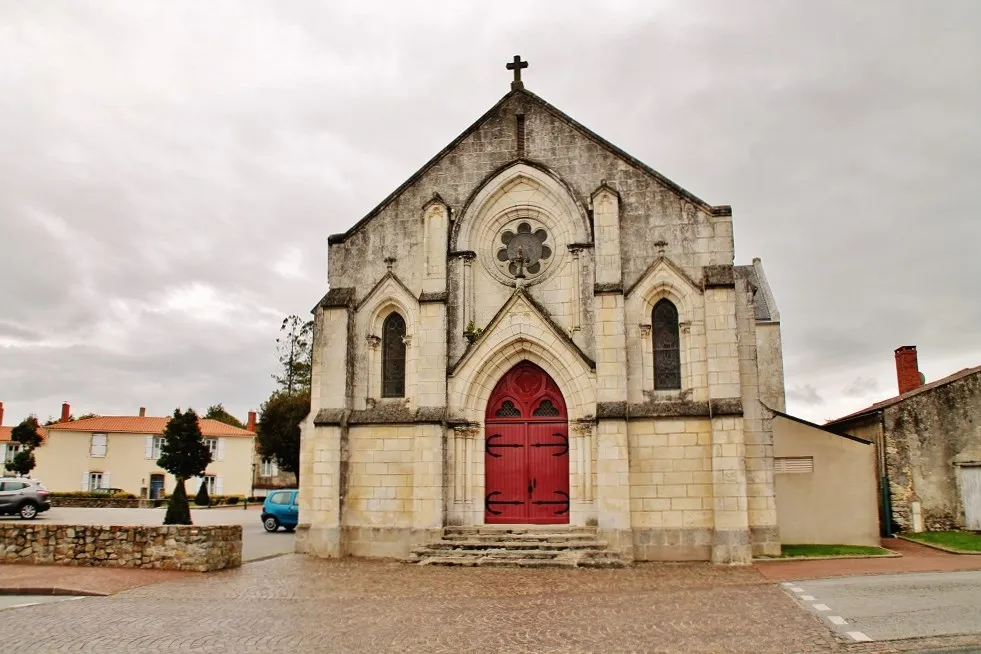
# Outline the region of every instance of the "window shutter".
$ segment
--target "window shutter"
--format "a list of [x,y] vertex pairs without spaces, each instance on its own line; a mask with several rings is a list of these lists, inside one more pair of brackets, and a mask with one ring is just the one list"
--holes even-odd
[[215,478],[215,490],[217,495],[221,495],[223,492],[222,476],[221,478],[220,476]]
[[277,460],[276,459],[272,459],[271,464],[271,468],[272,476],[278,476],[279,473],[278,468]]
[[151,434],[145,437],[145,459],[153,459],[153,444],[154,438]]
[[89,491],[89,472],[82,472],[81,483],[81,491]]
[[101,488],[105,489],[110,488],[110,472],[103,472],[102,477],[102,481]]
[[225,453],[226,438],[219,438],[217,442],[217,461],[224,461]]

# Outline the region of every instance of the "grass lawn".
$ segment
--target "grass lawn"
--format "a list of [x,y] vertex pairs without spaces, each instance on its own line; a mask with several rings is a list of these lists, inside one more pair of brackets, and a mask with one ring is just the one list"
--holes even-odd
[[856,556],[883,555],[891,553],[880,547],[867,546],[806,544],[790,545],[784,544],[782,548],[782,558],[798,557]]
[[912,540],[938,545],[952,549],[971,552],[981,552],[981,534],[969,532],[955,531],[946,531],[942,532],[927,532],[902,534],[906,537]]

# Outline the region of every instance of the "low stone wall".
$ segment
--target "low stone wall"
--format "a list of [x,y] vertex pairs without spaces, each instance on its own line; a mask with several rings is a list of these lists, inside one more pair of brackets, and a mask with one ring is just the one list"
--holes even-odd
[[241,566],[242,558],[242,526],[111,526],[7,523],[0,526],[0,562],[7,563],[118,567],[206,572]]

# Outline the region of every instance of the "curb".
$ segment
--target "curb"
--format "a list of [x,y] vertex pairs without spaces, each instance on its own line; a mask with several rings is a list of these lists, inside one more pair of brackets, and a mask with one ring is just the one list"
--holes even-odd
[[981,551],[967,551],[959,550],[932,543],[928,543],[910,538],[900,535],[895,535],[896,538],[937,550],[952,554],[972,556],[981,556]]
[[22,595],[53,596],[107,596],[111,593],[100,592],[60,587],[37,587],[26,586],[22,587],[0,587],[0,596]]
[[781,562],[804,561],[836,560],[861,559],[903,558],[901,553],[883,548],[890,552],[887,554],[861,555],[818,556],[814,557],[800,556],[802,557],[758,558],[751,559],[753,563],[766,562]]

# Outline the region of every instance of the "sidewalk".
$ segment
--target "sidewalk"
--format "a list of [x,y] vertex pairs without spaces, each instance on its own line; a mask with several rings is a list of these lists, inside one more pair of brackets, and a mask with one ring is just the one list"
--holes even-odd
[[46,565],[28,565],[4,564],[0,567],[0,595],[108,595],[139,587],[192,576],[199,576],[204,573],[172,571]]
[[981,570],[981,557],[952,554],[900,539],[884,538],[881,542],[883,547],[902,554],[901,558],[838,559],[807,561],[759,561],[754,563],[757,570],[767,579],[781,581],[861,575]]

